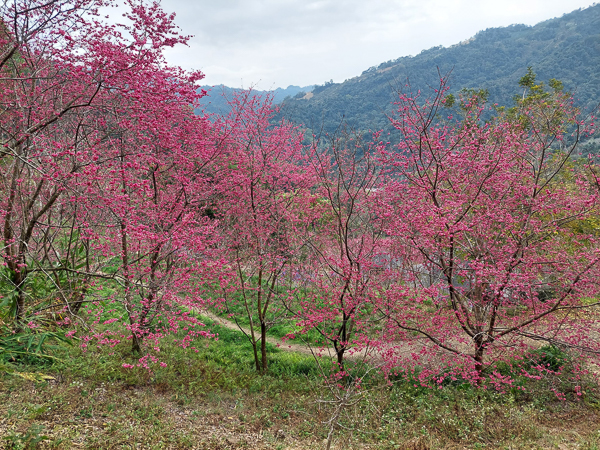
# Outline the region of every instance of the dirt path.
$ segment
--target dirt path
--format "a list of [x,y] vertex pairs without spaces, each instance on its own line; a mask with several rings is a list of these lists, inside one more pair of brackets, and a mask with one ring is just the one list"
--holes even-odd
[[[336,358],[336,353],[332,347],[318,347],[311,345],[305,341],[301,344],[289,341],[284,342],[279,338],[267,336],[267,342],[284,351],[295,352],[316,357],[323,357]],[[380,363],[384,360],[380,354],[381,350],[377,351],[373,348],[347,351],[344,355],[344,359],[374,363]],[[396,355],[407,357],[413,353],[419,353],[424,347],[428,346],[428,341],[423,339],[416,342],[398,342],[392,345],[388,345],[390,350],[393,346]],[[250,331],[248,328],[239,326],[233,321],[218,316],[210,311],[203,310],[199,313],[214,321],[221,326],[234,331],[242,331],[250,336]]]
[[[281,339],[270,336],[267,336],[267,342],[277,347],[282,350],[287,351],[300,353],[313,356],[328,356],[332,357],[336,355],[332,348],[318,348],[310,346],[308,343],[301,344],[286,342],[282,342]],[[239,326],[234,322],[218,316],[209,311],[204,310],[199,313],[214,321],[219,325],[228,329],[236,331],[242,331],[248,335],[250,335],[250,331],[248,328]]]
[[[420,362],[421,366],[430,369],[439,369],[443,367],[442,361],[446,359],[449,354],[443,350],[427,340],[423,338],[417,340],[409,342],[397,342],[393,344],[388,344],[387,351],[391,350],[395,353],[396,357],[403,358],[411,358],[411,355],[420,353],[427,348],[431,355]],[[332,359],[336,358],[336,353],[332,347],[318,347],[311,345],[305,341],[299,343],[290,341],[284,342],[279,338],[271,336],[267,336],[267,342],[283,351],[298,353],[315,357],[327,357]],[[384,361],[379,348],[379,352],[372,348],[355,351],[349,351],[344,355],[344,359],[366,362],[377,365]],[[238,326],[235,322],[219,316],[209,311],[203,310],[198,312],[208,318],[214,321],[219,325],[228,329],[236,331],[242,331],[250,336],[249,328]],[[600,367],[593,364],[588,364],[588,369],[600,377]],[[544,344],[536,341],[533,346],[535,348]],[[457,347],[464,347],[463,350],[468,353],[468,347],[463,344]]]

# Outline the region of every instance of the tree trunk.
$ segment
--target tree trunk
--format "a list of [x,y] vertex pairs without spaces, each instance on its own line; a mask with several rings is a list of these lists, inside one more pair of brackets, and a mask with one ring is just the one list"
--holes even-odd
[[262,368],[262,372],[265,373],[267,372],[268,366],[266,347],[267,335],[266,337],[267,329],[266,325],[265,323],[261,321],[261,348]]
[[142,353],[141,348],[140,341],[136,333],[132,331],[132,354],[136,355],[140,355]]
[[484,367],[483,363],[484,355],[484,350],[485,348],[481,339],[475,339],[475,352],[474,356],[475,364],[475,369],[478,375],[478,385],[483,381],[483,371]]
[[85,298],[85,295],[87,291],[87,288],[81,288],[81,290],[78,294],[76,291],[76,300],[71,304],[70,309],[71,314],[76,315],[78,314]]
[[255,339],[253,339],[252,342],[254,356],[255,364],[257,372],[261,373],[261,365],[258,353],[257,343]]
[[15,264],[15,268],[11,271],[13,272],[12,281],[15,289],[17,293],[16,305],[15,318],[15,332],[18,333],[23,331],[23,323],[25,316],[25,295],[24,286],[25,280],[27,275],[24,267],[18,268]]
[[337,361],[338,363],[340,372],[345,370],[344,363],[344,357],[345,349],[344,347],[340,347],[340,349],[336,351],[337,355]]

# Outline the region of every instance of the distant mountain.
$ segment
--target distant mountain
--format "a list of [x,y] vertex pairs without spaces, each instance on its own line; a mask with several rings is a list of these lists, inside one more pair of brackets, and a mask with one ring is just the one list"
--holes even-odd
[[[201,102],[206,112],[211,113],[223,114],[229,111],[229,107],[227,103],[227,99],[231,99],[237,90],[220,84],[216,86],[202,86],[209,94],[202,98]],[[288,97],[292,97],[301,94],[303,95],[313,90],[313,86],[300,87],[291,85],[286,88],[276,88],[275,90],[265,91],[255,90],[256,94],[261,95],[269,94],[273,95],[273,103],[278,104]]]
[[351,126],[362,131],[390,128],[384,113],[390,111],[399,86],[405,90],[406,79],[410,81],[412,91],[426,91],[431,86],[435,87],[439,81],[438,68],[442,74],[451,72],[452,92],[465,88],[488,89],[491,102],[511,106],[514,95],[518,93],[518,81],[531,66],[541,82],[556,78],[562,81],[566,89],[573,93],[579,105],[589,110],[600,102],[600,4],[531,26],[521,25],[487,29],[467,40],[447,48],[440,46],[425,50],[415,57],[402,57],[370,68],[358,76],[341,83],[330,82],[315,87],[308,95],[298,94],[283,101],[281,114],[316,131],[322,128],[329,133],[335,130],[343,118]]

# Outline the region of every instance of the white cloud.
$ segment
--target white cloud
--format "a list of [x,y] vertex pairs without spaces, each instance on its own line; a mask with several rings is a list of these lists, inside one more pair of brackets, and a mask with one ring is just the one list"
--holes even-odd
[[292,84],[301,85],[320,83],[326,80],[342,81],[357,75],[369,67],[391,59],[418,53],[422,50],[438,45],[449,46],[472,36],[479,30],[519,23],[531,25],[592,4],[592,0],[462,0],[175,0],[162,0],[163,9],[177,13],[176,21],[184,33],[195,35],[187,48],[178,48],[167,51],[168,61],[188,69],[200,69],[206,74],[206,84],[223,84],[234,86],[257,84],[264,89]]

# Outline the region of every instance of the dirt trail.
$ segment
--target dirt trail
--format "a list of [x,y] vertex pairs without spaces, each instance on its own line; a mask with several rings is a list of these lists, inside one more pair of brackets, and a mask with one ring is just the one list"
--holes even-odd
[[[285,351],[295,352],[313,356],[329,356],[333,357],[335,354],[334,350],[330,348],[321,349],[312,347],[307,344],[301,344],[286,342],[282,342],[281,339],[270,336],[267,336],[267,342]],[[250,335],[250,331],[248,328],[239,326],[234,322],[218,316],[209,311],[204,310],[199,313],[214,321],[219,325],[228,329],[238,331],[242,330],[246,334]]]
[[[278,338],[267,336],[267,342],[275,346],[284,351],[294,352],[317,357],[325,357],[336,358],[336,353],[332,347],[325,347],[325,348],[313,346],[306,342],[299,344],[295,342],[283,342]],[[382,362],[382,357],[372,348],[355,351],[347,351],[344,356],[345,359],[370,361],[371,363],[376,362]],[[398,342],[389,348],[394,347],[396,355],[401,354],[406,357],[412,353],[419,353],[428,344],[424,339],[417,342],[403,342],[400,347]],[[216,315],[209,311],[203,310],[199,312],[225,328],[237,331],[243,330],[246,334],[250,335],[250,331],[248,328],[239,326],[234,322]]]

